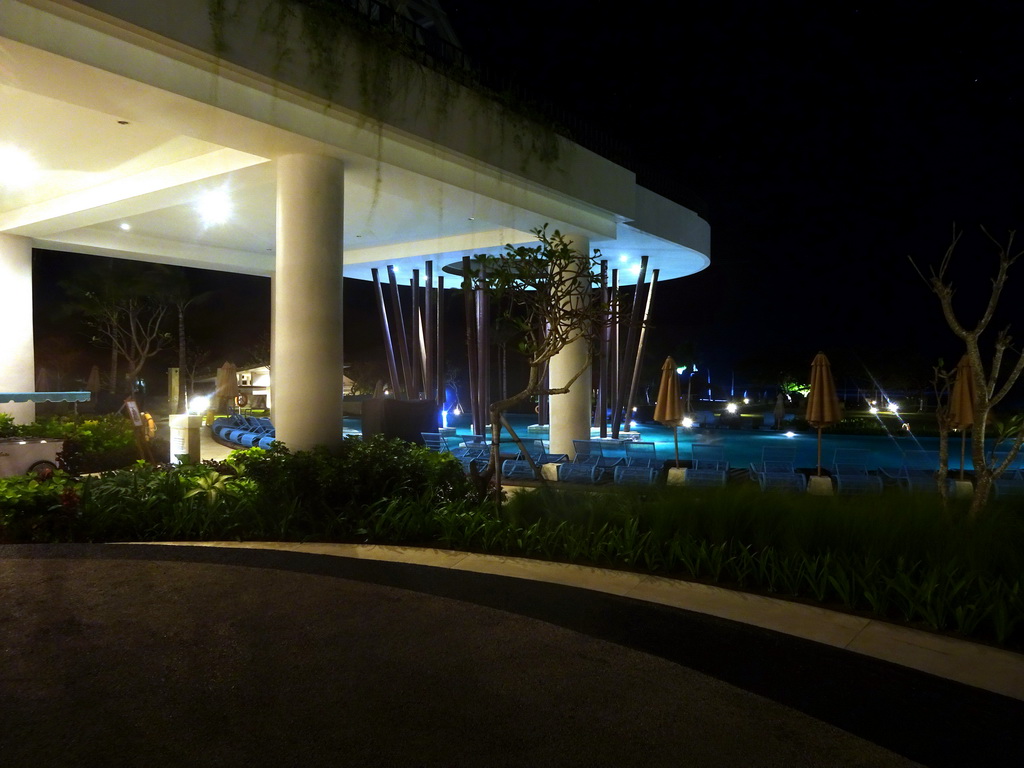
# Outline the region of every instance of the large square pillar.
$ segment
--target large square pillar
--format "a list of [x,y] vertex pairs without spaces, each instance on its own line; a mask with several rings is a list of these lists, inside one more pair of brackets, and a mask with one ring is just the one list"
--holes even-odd
[[[591,366],[587,364],[589,342],[585,339],[578,339],[565,347],[551,358],[549,365],[549,381],[552,388],[562,387],[585,366],[587,367],[571,386],[568,393],[550,396],[550,452],[555,453],[566,453],[572,458],[575,454],[573,440],[589,440],[591,433]],[[589,254],[589,237],[580,234],[570,233],[565,235],[566,239],[572,242],[573,249],[583,254]],[[589,299],[590,281],[587,277],[580,280],[580,291],[585,299]]]
[[294,154],[277,159],[276,258],[272,287],[272,359],[273,417],[277,438],[294,450],[304,450],[319,445],[336,446],[342,441],[343,354],[342,309],[343,166],[340,160],[324,156]]
[[[2,294],[0,301],[0,386],[0,392],[35,392],[35,380],[32,281],[32,243],[29,238],[0,234],[0,283]],[[0,411],[14,416],[17,423],[32,423],[35,419],[35,403],[0,403]]]

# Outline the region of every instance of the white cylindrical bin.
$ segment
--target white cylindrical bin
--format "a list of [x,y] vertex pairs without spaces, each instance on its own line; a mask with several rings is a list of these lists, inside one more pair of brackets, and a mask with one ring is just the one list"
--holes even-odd
[[187,414],[171,414],[169,418],[170,443],[169,458],[171,464],[190,463],[199,463],[201,459],[201,440],[202,416]]

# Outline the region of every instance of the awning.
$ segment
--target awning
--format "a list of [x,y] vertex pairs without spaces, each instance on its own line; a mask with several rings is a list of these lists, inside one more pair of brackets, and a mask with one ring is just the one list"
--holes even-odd
[[64,392],[0,392],[0,403],[9,402],[23,403],[28,402],[40,403],[45,402],[88,402],[92,396],[90,391],[66,391]]

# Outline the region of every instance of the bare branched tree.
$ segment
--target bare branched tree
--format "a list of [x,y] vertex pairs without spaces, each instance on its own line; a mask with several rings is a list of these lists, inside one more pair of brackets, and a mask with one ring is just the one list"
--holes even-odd
[[117,391],[118,358],[126,360],[125,379],[129,382],[127,389],[131,391],[143,367],[148,361],[171,343],[172,338],[165,328],[165,319],[170,306],[162,273],[145,265],[123,265],[115,272],[103,264],[97,269],[81,274],[72,282],[64,283],[76,311],[82,314],[91,330],[93,343],[111,349],[111,392]]
[[[493,478],[500,478],[498,444],[503,423],[518,444],[518,438],[504,419],[504,413],[530,398],[567,393],[572,385],[590,368],[594,344],[605,320],[606,310],[591,296],[599,258],[580,252],[557,229],[549,235],[546,226],[533,231],[540,244],[536,246],[507,247],[501,258],[481,255],[474,258],[474,268],[495,303],[502,308],[506,328],[511,329],[507,343],[524,357],[528,367],[526,387],[489,405],[492,432],[491,459],[481,478],[488,482]],[[587,352],[585,363],[565,381],[544,383],[551,358],[575,342],[586,344]]]
[[993,408],[1003,400],[1015,385],[1024,369],[1024,351],[1014,349],[1009,325],[997,332],[991,358],[987,365],[981,351],[981,339],[993,320],[1011,268],[1023,252],[1013,252],[1014,232],[1010,232],[1004,246],[983,229],[985,234],[998,251],[998,265],[986,305],[978,321],[972,326],[963,324],[953,308],[954,285],[948,271],[961,234],[956,232],[937,268],[931,267],[926,275],[911,261],[915,268],[939,300],[945,320],[954,334],[964,342],[971,363],[975,389],[973,409],[972,456],[974,465],[975,487],[970,509],[972,517],[979,516],[990,498],[993,483],[1014,462],[1024,440],[1024,429],[1019,429],[1009,441],[1009,451],[998,459],[987,455],[985,449],[986,432]]

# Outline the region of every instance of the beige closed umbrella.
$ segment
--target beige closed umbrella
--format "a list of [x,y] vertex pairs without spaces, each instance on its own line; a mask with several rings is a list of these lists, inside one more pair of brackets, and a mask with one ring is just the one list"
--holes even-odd
[[217,370],[216,383],[216,404],[219,410],[223,410],[227,408],[227,402],[233,402],[238,396],[239,392],[237,380],[237,368],[232,362],[226,362]]
[[966,444],[966,428],[973,426],[974,415],[975,386],[972,366],[969,356],[965,354],[957,364],[956,375],[950,401],[950,420],[953,427],[961,430],[962,439],[961,444],[960,480],[964,479],[965,452]]
[[101,383],[99,366],[93,365],[91,369],[87,380],[85,389],[89,391],[94,399],[96,397],[100,389]]
[[678,469],[679,463],[678,427],[683,415],[679,392],[677,367],[673,358],[669,355],[663,365],[657,400],[654,413],[654,421],[673,427],[673,432],[675,447],[675,462]]
[[839,422],[842,416],[828,358],[820,351],[812,361],[810,388],[807,399],[807,422],[817,429],[817,474],[821,477],[822,428]]

